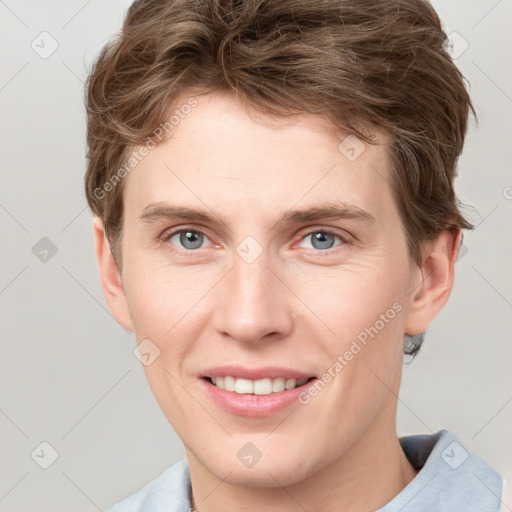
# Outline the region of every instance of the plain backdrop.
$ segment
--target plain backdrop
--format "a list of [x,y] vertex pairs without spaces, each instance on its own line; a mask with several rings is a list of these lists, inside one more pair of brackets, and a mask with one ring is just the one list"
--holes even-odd
[[[1,228],[0,281],[1,354],[0,359],[0,422],[2,451],[0,472],[0,511],[101,511],[145,484],[184,455],[183,447],[152,396],[139,361],[134,357],[135,339],[117,324],[106,308],[94,260],[91,216],[82,190],[85,165],[85,114],[82,84],[96,54],[120,26],[130,0],[0,0],[0,224]],[[481,123],[478,129],[471,123],[456,185],[460,200],[473,207],[465,210],[477,228],[465,235],[463,252],[456,266],[456,284],[446,307],[428,330],[426,341],[418,358],[405,366],[398,408],[398,435],[453,430],[467,449],[477,454],[502,474],[512,475],[512,176],[511,169],[512,69],[510,65],[512,4],[511,0],[447,0],[434,2],[453,43],[453,56],[468,81]]]

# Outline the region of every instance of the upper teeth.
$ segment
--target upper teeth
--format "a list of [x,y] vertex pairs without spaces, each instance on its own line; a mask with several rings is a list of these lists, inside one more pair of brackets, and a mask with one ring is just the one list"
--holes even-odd
[[235,378],[231,376],[218,376],[216,377],[211,377],[212,383],[217,387],[224,390],[235,392],[241,394],[246,394],[265,395],[290,389],[305,384],[309,378],[294,379],[296,378],[266,378],[258,380],[252,380],[241,378]]

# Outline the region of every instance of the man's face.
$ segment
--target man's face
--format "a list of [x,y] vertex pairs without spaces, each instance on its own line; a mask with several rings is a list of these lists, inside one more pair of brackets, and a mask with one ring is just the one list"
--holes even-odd
[[[297,482],[343,456],[348,460],[357,442],[376,443],[395,431],[396,396],[401,374],[404,325],[418,275],[409,260],[402,226],[390,186],[390,161],[385,138],[376,147],[349,139],[339,148],[346,135],[337,133],[324,121],[313,115],[287,120],[248,114],[233,97],[217,94],[197,97],[198,104],[174,128],[171,139],[151,150],[126,179],[124,194],[125,209],[122,244],[122,277],[131,324],[139,344],[143,342],[154,361],[143,367],[158,403],[184,443],[190,460],[228,482],[246,485],[286,485]],[[348,215],[328,216],[320,210],[336,208]],[[293,387],[295,375],[301,387],[282,390],[284,384]],[[172,216],[177,210],[201,215]],[[218,388],[211,381],[220,376]]]

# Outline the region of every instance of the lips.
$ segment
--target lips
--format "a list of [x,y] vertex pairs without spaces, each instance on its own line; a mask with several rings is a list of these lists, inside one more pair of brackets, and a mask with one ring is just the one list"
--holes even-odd
[[299,394],[312,383],[317,380],[315,376],[298,370],[280,367],[247,368],[232,366],[213,367],[206,370],[200,375],[200,381],[207,396],[221,408],[233,414],[244,416],[257,417],[268,416],[284,409],[296,402]]

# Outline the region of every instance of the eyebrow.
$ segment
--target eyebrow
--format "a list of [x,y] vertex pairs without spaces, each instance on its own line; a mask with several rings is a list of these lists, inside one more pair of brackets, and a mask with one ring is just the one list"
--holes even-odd
[[[339,203],[299,210],[292,210],[286,211],[282,217],[278,220],[274,226],[278,224],[296,224],[304,222],[326,219],[346,219],[364,222],[375,223],[375,217],[367,211],[357,206],[344,203]],[[224,224],[224,222],[219,216],[209,213],[205,210],[195,209],[163,203],[151,203],[144,208],[140,217],[143,222],[150,222],[156,220],[165,219],[169,220],[182,219],[192,221],[200,221],[208,223],[220,223]]]

